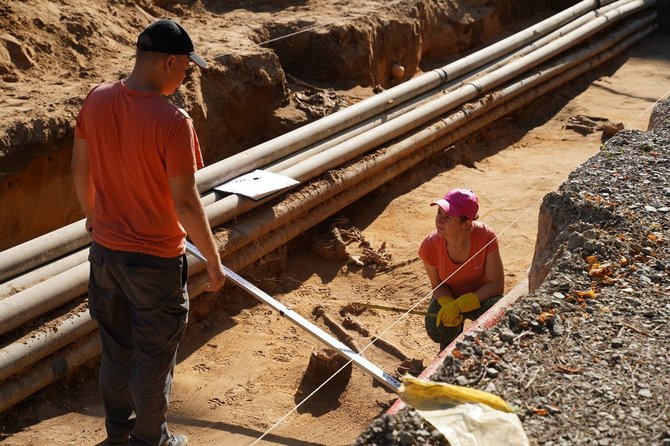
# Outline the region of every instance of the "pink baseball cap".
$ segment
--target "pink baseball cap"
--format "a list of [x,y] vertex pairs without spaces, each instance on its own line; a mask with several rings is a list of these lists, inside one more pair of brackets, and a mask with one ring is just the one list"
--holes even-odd
[[473,220],[477,218],[479,207],[478,199],[472,191],[465,189],[453,189],[446,194],[443,198],[430,203],[431,206],[438,205],[450,216],[457,217],[465,216],[468,220]]

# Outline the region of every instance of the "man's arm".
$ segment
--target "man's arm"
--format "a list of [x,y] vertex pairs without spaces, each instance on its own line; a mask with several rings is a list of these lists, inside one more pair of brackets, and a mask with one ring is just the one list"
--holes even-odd
[[86,140],[75,137],[71,162],[71,171],[73,178],[76,194],[81,207],[86,217],[86,228],[89,233],[93,228],[93,215],[95,203],[95,190],[90,172],[88,153],[88,148]]
[[194,174],[168,178],[173,200],[179,220],[182,224],[191,239],[207,260],[207,270],[210,278],[207,291],[215,291],[221,288],[225,280],[225,276],[218,251],[197,190]]

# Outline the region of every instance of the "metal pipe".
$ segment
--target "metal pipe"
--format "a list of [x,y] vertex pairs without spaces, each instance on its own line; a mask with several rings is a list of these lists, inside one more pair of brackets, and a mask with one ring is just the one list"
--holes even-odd
[[[228,158],[201,169],[196,175],[198,190],[203,193],[222,183],[239,175],[265,165],[338,132],[419,95],[485,64],[550,32],[575,18],[599,7],[601,2],[597,0],[584,0],[572,7],[502,40],[443,67],[426,73],[344,109]],[[58,257],[90,243],[90,239],[84,228],[83,219],[60,229],[51,232],[37,238],[0,252],[0,281],[13,277],[44,262]]]
[[0,335],[8,332],[22,325],[30,320],[62,305],[87,292],[89,273],[89,263],[85,262],[25,290],[0,300]]
[[97,336],[90,336],[68,347],[63,353],[44,359],[14,380],[2,382],[0,386],[0,414],[6,410],[51,383],[64,376],[98,355],[101,351],[100,343]]
[[0,349],[0,381],[4,380],[10,376],[82,337],[97,329],[97,324],[91,319],[89,314],[86,312],[73,315],[62,321],[52,330],[34,330],[11,344]]
[[[406,113],[394,120],[385,123],[369,132],[359,135],[286,170],[282,173],[302,181],[313,178],[327,170],[355,157],[370,149],[390,140],[429,120],[434,118],[468,99],[476,96],[478,92],[487,91],[511,77],[508,69],[502,69],[503,74],[491,73],[478,81],[478,86],[470,84],[449,93],[424,106]],[[63,304],[76,296],[67,292],[68,279],[62,277],[68,272],[64,272],[13,296],[0,301],[0,335],[41,314]],[[206,208],[207,216],[213,228],[232,218],[234,213],[247,211],[270,199],[255,201],[234,194],[214,203]],[[530,54],[511,64],[525,68],[524,59],[528,58],[530,65],[534,66],[547,59],[545,52],[538,55]],[[549,55],[557,52],[561,45],[575,45],[565,36],[566,41],[549,47]],[[87,276],[80,270],[75,281],[80,290],[82,286],[81,280],[86,280]],[[653,0],[638,0],[630,4],[653,4]],[[595,26],[589,26],[585,33],[590,36]],[[53,298],[49,298],[52,286],[57,288]],[[614,18],[621,17],[623,14],[613,14]]]
[[[324,140],[301,149],[264,167],[268,171],[280,173],[298,162],[306,159],[313,155],[324,151],[352,137],[362,133],[411,110],[426,102],[441,90],[449,91],[505,65],[515,59],[529,53],[584,24],[598,15],[609,11],[633,0],[619,0],[597,10],[585,14],[544,37],[517,50],[505,57],[471,72],[470,77],[461,77],[415,97],[398,106],[391,108],[388,112],[368,119]],[[54,261],[49,268],[39,268],[16,278],[10,282],[0,284],[0,297],[8,295],[68,269],[79,263],[85,261],[88,250],[83,253],[77,253],[76,259],[70,256],[66,256],[58,261]],[[217,192],[208,192],[200,198],[203,205],[207,206],[217,201]],[[244,209],[237,209],[230,218],[244,213]],[[49,237],[45,237],[44,242],[50,243]],[[83,235],[83,223],[82,219],[80,229]],[[91,242],[86,233],[84,238]],[[47,252],[53,249],[47,246]],[[41,237],[36,242],[42,243]]]
[[51,262],[40,267],[18,276],[6,282],[0,284],[0,299],[23,290],[35,284],[76,266],[84,262],[88,259],[89,248],[85,248],[68,255],[60,259]]

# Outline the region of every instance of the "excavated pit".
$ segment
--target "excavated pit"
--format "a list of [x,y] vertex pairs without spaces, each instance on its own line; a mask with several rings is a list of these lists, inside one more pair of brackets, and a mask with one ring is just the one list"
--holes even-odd
[[318,387],[322,385],[325,392],[333,392],[339,395],[349,382],[352,371],[352,366],[350,362],[336,351],[331,349],[323,349],[313,352],[310,356],[309,363],[303,379],[305,385],[302,390],[306,394],[310,393]]
[[[229,2],[224,6],[212,1],[132,2],[155,17],[168,13],[182,18],[194,31],[196,41],[215,30],[231,30],[230,37],[205,44],[213,69],[193,75],[175,98],[194,117],[207,162],[223,158],[352,103],[371,93],[373,88],[389,88],[401,80],[391,77],[392,64],[403,64],[407,78],[413,69],[425,70],[439,66],[470,50],[510,34],[530,12],[547,13],[557,2],[514,2],[483,2],[469,11],[456,6],[457,2],[443,2],[440,9],[432,1],[414,2],[416,8],[403,10],[404,2],[390,13],[347,17],[350,22],[299,33],[296,39],[262,43],[312,25],[313,21],[300,21],[278,14],[285,8],[299,8],[304,2]],[[142,22],[143,14],[132,8],[116,11],[109,23],[119,25],[116,30],[96,29],[83,23],[101,11],[95,4],[77,13],[67,10],[60,13],[61,24],[11,5],[2,12],[22,11],[24,18],[19,20],[10,15],[0,19],[3,25],[21,24],[26,34],[45,32],[62,36],[30,49],[39,38],[3,40],[10,56],[0,55],[0,74],[9,95],[0,105],[9,109],[11,119],[1,123],[0,177],[0,207],[17,211],[2,214],[0,249],[80,218],[67,169],[74,117],[88,85],[123,76],[130,64],[115,53],[132,44],[135,29]],[[259,337],[266,345],[254,347],[254,355],[268,357],[255,368],[287,363],[293,347],[315,352],[315,348],[292,330],[276,339],[284,328],[269,312],[249,303],[229,288],[224,305],[217,296],[204,296],[193,303],[191,338],[186,341],[177,374],[188,389],[191,371],[212,382],[221,390],[209,390],[209,412],[192,415],[202,421],[212,414],[212,425],[252,426],[260,431],[265,424],[249,414],[255,409],[234,409],[242,390],[258,397],[253,381],[255,369],[221,348],[226,344],[214,338],[221,332],[231,331],[234,340]],[[385,240],[395,257],[388,270],[342,265],[342,259],[325,260],[308,253],[299,241],[256,264],[248,273],[262,289],[288,299],[304,314],[309,314],[309,297],[341,308],[367,294],[381,301],[397,298],[396,306],[408,306],[407,295],[418,296],[423,271],[411,260],[413,248],[400,255],[396,235],[408,226],[388,224],[392,229],[378,235],[371,245],[377,250]],[[521,140],[511,124],[526,119],[523,111],[460,142],[452,151],[421,164],[415,173],[408,173],[361,204],[347,208],[355,228],[371,231],[373,219],[397,198],[462,163],[474,169],[412,199],[424,201],[455,181],[468,181],[486,166],[486,157]],[[305,405],[307,414],[331,414],[340,405],[356,419],[360,402],[350,404],[351,394],[365,395],[377,408],[357,417],[362,420],[386,406],[388,397],[378,389],[368,396],[369,381],[355,375],[361,372],[352,369],[331,397]],[[297,404],[330,368],[336,367],[330,356],[316,366],[311,361],[314,354],[289,371],[273,368],[274,375],[263,382],[277,381],[277,386],[266,392],[280,396],[287,389],[298,389],[291,401]],[[531,274],[534,287],[539,287],[556,257],[555,245],[566,223],[554,221],[564,216],[541,213],[539,239]],[[32,80],[51,60],[41,49],[56,49],[64,41],[72,58],[63,69],[62,81],[50,83],[54,95],[31,103],[38,91],[24,92],[19,86]],[[242,37],[231,23],[197,21],[193,13],[209,18],[218,13],[236,14],[244,6],[258,18],[256,27]],[[372,357],[392,370],[418,374],[424,366],[413,359],[400,362],[380,349]],[[434,346],[418,347],[416,342],[394,334],[390,340],[412,356],[434,357]],[[549,108],[537,102],[526,110],[538,121],[547,120],[566,100],[559,93]],[[31,424],[30,401],[9,418],[7,433]],[[184,400],[199,400],[203,394],[183,392],[183,387],[172,406],[176,414],[190,407]],[[358,316],[376,333],[384,313],[372,311]],[[82,426],[77,441],[87,435],[94,444],[99,420],[92,427],[70,420],[71,425]],[[93,47],[103,41],[108,46],[99,52],[112,61],[113,68],[102,69]],[[37,396],[37,418],[60,420],[58,416],[44,415],[52,405]],[[208,374],[208,369],[231,374],[232,388]],[[525,268],[509,266],[516,276],[506,277],[507,287],[517,282]],[[354,284],[347,292],[346,280],[331,290],[325,285],[344,275]],[[30,443],[31,429],[8,445]],[[314,270],[323,283],[310,283],[308,271]],[[95,395],[94,385],[84,377],[83,388]],[[32,429],[36,444],[44,439],[38,427]],[[238,332],[237,317],[252,328]],[[264,413],[273,403],[265,400],[256,413]],[[276,324],[271,340],[263,330]],[[416,209],[401,218],[416,220]],[[287,383],[279,378],[285,375],[299,377]],[[530,259],[532,250],[515,254]],[[341,56],[345,47],[352,51],[345,60]],[[485,206],[494,207],[493,191]],[[228,421],[222,408],[237,417]],[[526,186],[521,181],[512,185],[521,191]],[[329,56],[319,60],[319,47]],[[417,330],[416,321],[403,328]],[[237,352],[241,359],[250,360],[241,350]],[[312,425],[307,421],[301,429],[310,430]],[[384,284],[375,289],[374,280]],[[234,376],[243,368],[243,377]]]

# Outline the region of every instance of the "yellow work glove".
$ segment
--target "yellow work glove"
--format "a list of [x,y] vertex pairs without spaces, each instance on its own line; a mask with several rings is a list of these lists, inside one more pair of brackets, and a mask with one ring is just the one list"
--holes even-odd
[[441,307],[436,316],[436,326],[438,329],[442,323],[445,327],[454,327],[459,325],[462,321],[461,311],[453,298],[449,296],[442,296],[437,300]]
[[447,296],[444,296],[438,299],[441,306],[436,319],[436,326],[438,327],[443,324],[447,327],[455,327],[461,324],[463,319],[462,313],[466,313],[481,308],[481,303],[475,293],[466,293],[455,299]]
[[456,299],[454,301],[458,306],[462,313],[473,311],[481,307],[481,303],[478,297],[475,293],[471,292],[472,293],[467,293],[460,296]]

